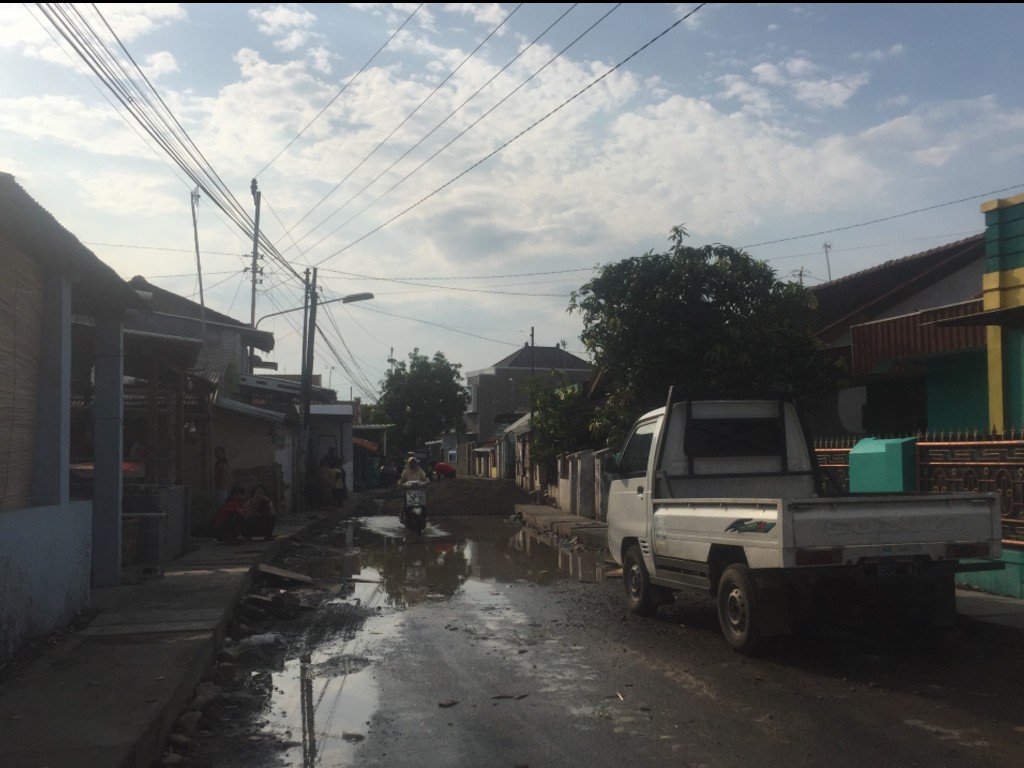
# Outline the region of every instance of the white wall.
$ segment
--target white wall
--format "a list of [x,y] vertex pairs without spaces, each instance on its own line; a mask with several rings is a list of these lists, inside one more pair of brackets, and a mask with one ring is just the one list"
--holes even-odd
[[8,658],[26,639],[66,626],[76,613],[89,605],[92,539],[92,501],[72,501],[62,506],[36,507],[0,512],[0,654],[0,658]]

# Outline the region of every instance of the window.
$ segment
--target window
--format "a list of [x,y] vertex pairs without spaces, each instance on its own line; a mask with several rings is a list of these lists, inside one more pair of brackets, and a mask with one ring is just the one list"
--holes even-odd
[[688,422],[684,439],[684,450],[687,456],[694,458],[745,457],[758,456],[777,456],[783,453],[782,425],[779,419],[752,418],[748,419],[694,419]]
[[623,451],[619,462],[618,471],[619,476],[642,476],[646,474],[655,428],[656,420],[640,423],[628,439]]

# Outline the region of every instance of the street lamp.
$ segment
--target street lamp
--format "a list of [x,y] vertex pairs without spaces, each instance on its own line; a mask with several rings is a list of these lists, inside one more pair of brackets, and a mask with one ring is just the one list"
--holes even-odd
[[[375,298],[373,293],[367,292],[350,294],[340,298],[317,302],[321,306],[334,302],[350,303],[367,300]],[[302,306],[271,313],[263,316],[256,320],[254,328],[258,328],[261,321],[267,318],[306,309],[306,306]]]

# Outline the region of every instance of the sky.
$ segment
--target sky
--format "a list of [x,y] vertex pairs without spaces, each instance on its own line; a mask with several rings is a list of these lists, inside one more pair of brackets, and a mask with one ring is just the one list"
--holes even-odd
[[[373,300],[320,304],[314,371],[342,397],[374,402],[390,361],[440,352],[465,373],[489,367],[525,344],[561,345],[586,360],[580,315],[569,311],[570,297],[604,264],[667,249],[672,228],[683,225],[693,246],[722,242],[769,263],[780,278],[815,285],[982,232],[982,202],[1024,193],[1024,84],[1017,71],[1023,4],[147,4],[57,5],[7,4],[0,7],[0,166],[124,280],[136,276],[276,335],[271,359],[282,373],[299,374],[304,274],[315,268],[322,302],[371,291]],[[254,305],[251,281],[254,178],[260,193],[261,274]]]

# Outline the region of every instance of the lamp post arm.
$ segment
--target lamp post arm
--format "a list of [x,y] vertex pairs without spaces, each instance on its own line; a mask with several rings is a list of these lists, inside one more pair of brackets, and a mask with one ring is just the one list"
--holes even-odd
[[[321,306],[327,304],[336,302],[349,303],[360,301],[373,299],[375,294],[367,292],[352,294],[343,297],[317,302]],[[268,318],[293,312],[305,309],[305,307],[296,307],[276,312],[267,314],[256,320],[254,327],[258,329],[260,322]]]

